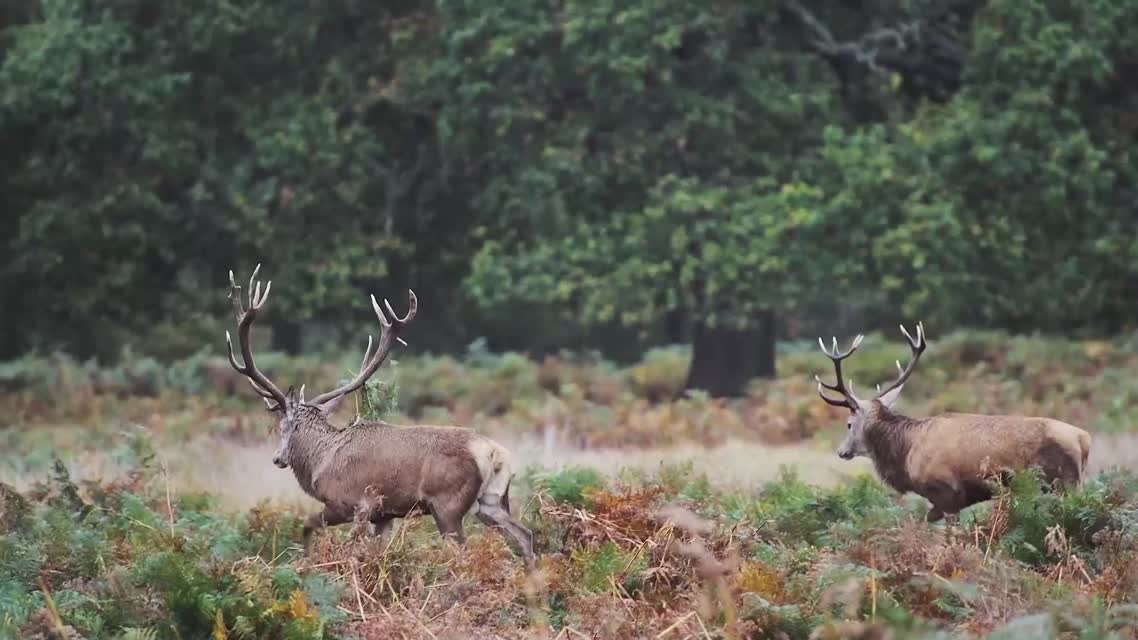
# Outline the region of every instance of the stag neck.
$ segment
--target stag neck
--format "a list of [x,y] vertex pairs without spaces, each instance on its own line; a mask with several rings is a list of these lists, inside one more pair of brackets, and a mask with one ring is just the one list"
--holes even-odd
[[916,428],[920,426],[921,422],[894,412],[883,406],[880,402],[874,401],[875,413],[868,417],[865,426],[865,443],[876,470],[883,480],[897,491],[904,492],[912,489],[912,479],[908,469],[908,459],[913,443]]
[[348,439],[345,432],[335,428],[316,408],[309,408],[316,416],[303,412],[297,416],[293,434],[290,441],[288,463],[300,485],[305,492],[315,497],[312,481],[315,474],[324,464],[342,445]]

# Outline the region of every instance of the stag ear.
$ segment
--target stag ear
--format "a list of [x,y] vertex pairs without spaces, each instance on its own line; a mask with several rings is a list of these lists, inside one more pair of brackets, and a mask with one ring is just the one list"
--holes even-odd
[[298,395],[296,390],[294,386],[290,386],[286,394],[286,401],[291,405],[297,403]]
[[883,394],[881,397],[877,398],[886,408],[891,409],[893,408],[897,401],[900,393],[905,384],[901,384]]

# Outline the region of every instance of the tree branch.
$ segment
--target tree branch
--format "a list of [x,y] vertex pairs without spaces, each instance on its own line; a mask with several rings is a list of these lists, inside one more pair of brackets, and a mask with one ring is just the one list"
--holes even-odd
[[[859,67],[878,77],[887,77],[892,73],[900,74],[908,92],[942,100],[950,97],[959,86],[960,75],[968,49],[960,42],[961,36],[949,23],[968,19],[973,12],[968,11],[969,3],[955,3],[919,19],[903,22],[894,27],[877,28],[849,41],[838,41],[827,26],[797,0],[781,0],[783,9],[794,16],[810,34],[808,46],[830,62],[845,85],[850,65]],[[965,12],[959,16],[961,7]]]

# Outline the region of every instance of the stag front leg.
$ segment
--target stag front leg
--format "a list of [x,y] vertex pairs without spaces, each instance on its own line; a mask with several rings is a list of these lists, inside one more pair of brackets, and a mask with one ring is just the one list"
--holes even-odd
[[394,536],[390,535],[393,529],[395,518],[392,516],[379,515],[372,518],[373,533],[373,537],[379,540],[381,551],[386,552],[394,540]]
[[461,546],[465,544],[466,541],[463,524],[463,512],[454,513],[449,510],[433,510],[431,511],[440,534],[445,539],[452,540]]
[[390,516],[381,515],[372,518],[373,532],[373,536],[377,538],[382,538],[392,530],[394,519],[394,517]]
[[323,511],[310,515],[306,520],[303,529],[303,546],[305,554],[309,552],[312,535],[318,530],[327,526],[335,526],[346,523],[352,520],[352,514],[351,510],[326,506]]
[[926,487],[923,495],[932,503],[932,507],[926,517],[926,521],[931,523],[943,520],[946,527],[951,527],[957,522],[959,512],[983,496],[975,490],[970,493],[970,488],[957,488],[948,484],[938,484]]

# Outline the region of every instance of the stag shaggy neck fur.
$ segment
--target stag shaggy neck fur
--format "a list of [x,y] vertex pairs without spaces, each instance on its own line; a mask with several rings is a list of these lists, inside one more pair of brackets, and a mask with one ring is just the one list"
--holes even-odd
[[321,461],[333,455],[347,438],[345,431],[337,429],[328,422],[318,408],[301,404],[292,409],[294,430],[291,436],[286,462],[293,472],[302,490],[309,495],[320,500],[313,485],[314,473],[323,466]]
[[877,473],[889,486],[902,493],[914,489],[908,466],[908,460],[914,436],[920,431],[923,421],[915,419],[896,413],[885,407],[879,401],[874,401],[871,415],[867,416],[869,427],[866,431],[866,444]]

